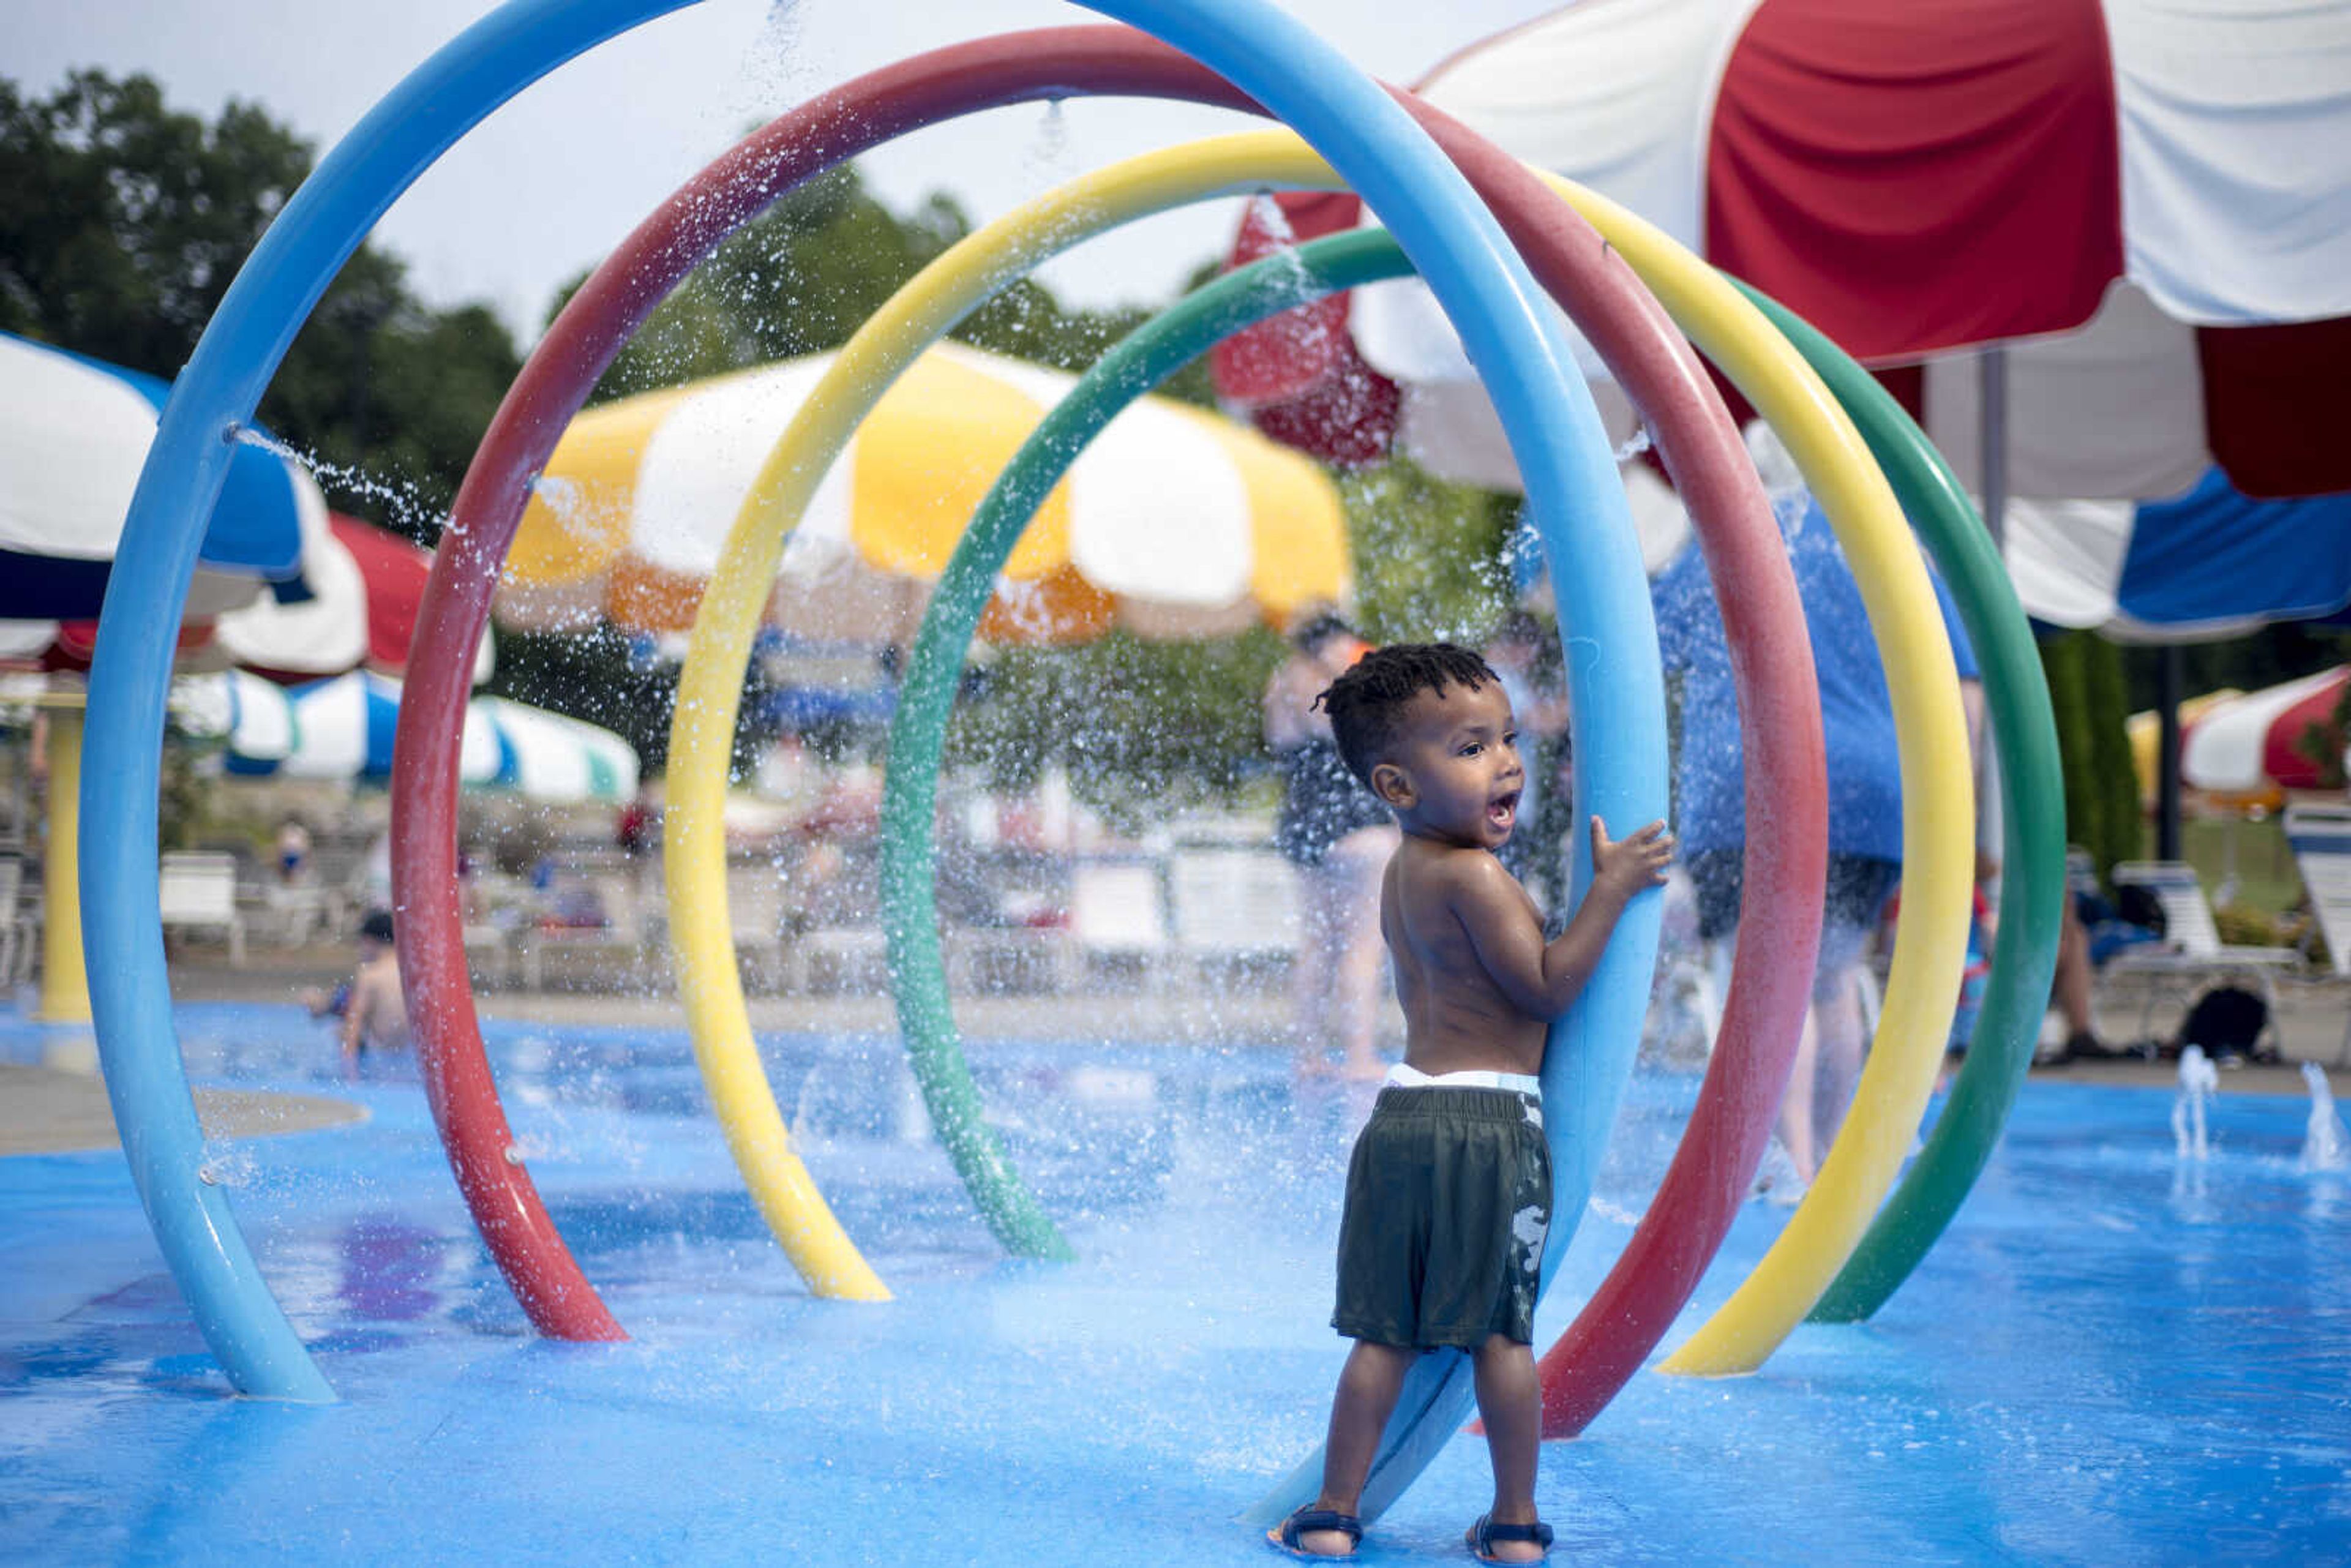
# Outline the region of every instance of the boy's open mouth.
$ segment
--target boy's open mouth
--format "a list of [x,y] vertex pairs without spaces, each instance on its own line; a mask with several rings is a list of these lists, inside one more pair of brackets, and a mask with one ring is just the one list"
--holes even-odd
[[1516,810],[1520,793],[1515,790],[1488,802],[1487,814],[1489,824],[1499,830],[1508,832],[1514,825]]

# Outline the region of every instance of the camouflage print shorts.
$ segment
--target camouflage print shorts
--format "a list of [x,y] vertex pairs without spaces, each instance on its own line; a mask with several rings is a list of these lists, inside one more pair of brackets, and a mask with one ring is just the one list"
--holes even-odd
[[1552,1176],[1539,1097],[1506,1089],[1437,1087],[1384,1088],[1353,1152],[1341,1229],[1334,1329],[1349,1337],[1398,1346],[1473,1348],[1496,1333],[1530,1343],[1541,1260],[1552,1205]]

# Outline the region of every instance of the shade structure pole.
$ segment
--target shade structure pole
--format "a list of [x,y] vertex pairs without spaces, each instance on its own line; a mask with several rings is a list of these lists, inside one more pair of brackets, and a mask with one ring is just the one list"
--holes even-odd
[[2184,683],[2184,651],[2176,643],[2162,647],[2158,661],[2158,692],[2157,705],[2159,727],[2157,859],[2168,862],[2180,859],[2181,813],[2180,789],[2181,735],[2179,714]]
[[2004,550],[2004,508],[2007,497],[2007,468],[2008,382],[2006,349],[1995,345],[1985,351],[1979,363],[1981,413],[1980,423],[1980,476],[1983,522],[1996,549]]
[[81,693],[49,692],[41,701],[47,718],[48,787],[42,933],[44,950],[38,1017],[47,1023],[89,1024],[93,1017],[82,942],[78,871],[79,803],[84,706]]

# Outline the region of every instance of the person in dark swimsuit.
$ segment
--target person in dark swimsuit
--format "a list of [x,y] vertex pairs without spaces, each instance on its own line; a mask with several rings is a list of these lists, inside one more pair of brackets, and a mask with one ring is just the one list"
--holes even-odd
[[1398,839],[1392,814],[1344,766],[1333,743],[1328,720],[1311,708],[1315,696],[1358,659],[1367,646],[1345,621],[1324,613],[1309,620],[1291,635],[1291,654],[1271,677],[1264,700],[1265,728],[1286,787],[1275,830],[1275,845],[1301,873],[1301,923],[1292,973],[1293,1030],[1301,1077],[1329,1074],[1335,1047],[1341,1076],[1375,1081],[1386,1071],[1374,1040],[1383,954],[1379,920],[1379,876]]

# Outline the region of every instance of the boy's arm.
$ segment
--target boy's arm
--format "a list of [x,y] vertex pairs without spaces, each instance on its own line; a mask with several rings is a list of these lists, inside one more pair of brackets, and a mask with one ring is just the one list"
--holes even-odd
[[1508,1000],[1521,1011],[1547,1022],[1562,1015],[1579,994],[1596,966],[1626,904],[1638,891],[1663,883],[1672,843],[1661,822],[1654,822],[1621,841],[1609,841],[1597,816],[1590,821],[1595,873],[1584,898],[1561,936],[1545,945],[1523,891],[1497,861],[1480,856],[1454,889],[1453,906],[1484,967]]

